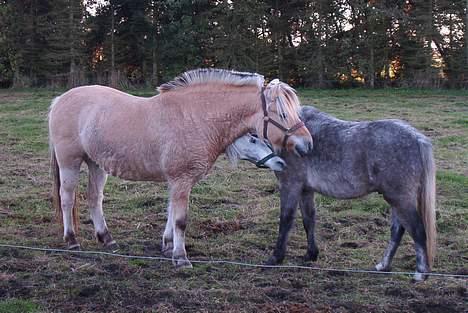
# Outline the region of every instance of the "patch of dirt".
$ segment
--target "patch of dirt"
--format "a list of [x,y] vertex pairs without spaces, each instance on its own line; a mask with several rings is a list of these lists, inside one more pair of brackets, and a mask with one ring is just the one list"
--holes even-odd
[[353,249],[361,248],[366,246],[368,244],[364,242],[356,242],[348,241],[340,244],[341,247]]
[[246,224],[237,219],[235,220],[220,221],[211,219],[208,219],[202,222],[198,222],[196,226],[199,231],[196,237],[201,238],[206,237],[217,234],[230,234],[240,230],[246,229]]
[[257,312],[270,313],[276,313],[280,312],[289,313],[331,313],[332,311],[331,309],[319,310],[314,310],[309,306],[305,304],[299,303],[284,303],[276,304],[269,303],[256,306]]
[[443,299],[440,299],[440,301],[429,300],[421,301],[415,301],[410,303],[409,306],[414,313],[453,313],[460,312],[454,304]]

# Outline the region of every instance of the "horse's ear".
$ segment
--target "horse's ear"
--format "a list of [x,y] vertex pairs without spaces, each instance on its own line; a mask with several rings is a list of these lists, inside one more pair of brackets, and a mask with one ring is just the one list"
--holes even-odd
[[280,84],[282,83],[278,80],[280,79],[275,79],[268,83],[267,85],[264,92],[267,103],[267,107],[269,107],[272,103],[274,99],[278,97],[280,89]]
[[279,79],[275,78],[277,79],[273,79],[269,84],[268,82],[267,88],[271,87],[275,85],[277,85],[281,83]]

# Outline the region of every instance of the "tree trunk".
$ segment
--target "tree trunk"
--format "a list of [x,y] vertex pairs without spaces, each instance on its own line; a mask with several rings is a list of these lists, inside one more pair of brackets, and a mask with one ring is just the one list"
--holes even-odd
[[115,37],[114,33],[115,31],[115,10],[113,5],[111,3],[111,79],[110,83],[111,87],[116,88],[118,84],[117,79],[117,77],[115,67]]
[[369,86],[370,88],[374,88],[375,86],[375,73],[374,62],[375,62],[373,42],[371,44],[370,51],[369,70]]
[[314,61],[318,63],[318,86],[319,88],[323,88],[325,87],[324,76],[324,64],[322,46],[322,38],[327,38],[324,35],[323,25],[322,20],[322,4],[320,0],[319,5],[319,14],[317,23],[318,25],[318,37],[317,39],[318,43],[317,60],[311,60],[313,65]]
[[158,40],[157,35],[158,37],[157,21],[156,14],[159,14],[158,13],[155,7],[156,5],[154,0],[153,2],[152,23],[153,32],[152,53],[152,73],[151,82],[153,86],[159,86],[158,67],[158,60],[157,56],[158,44]]
[[463,83],[465,88],[468,88],[468,0],[466,0],[465,15],[465,34],[464,32],[465,40],[465,60],[464,77],[464,81]]
[[70,65],[68,81],[68,87],[71,88],[78,86],[78,82],[76,70],[75,56],[74,41],[74,37],[75,35],[73,30],[74,24],[73,4],[71,0],[69,0],[69,28],[70,58]]

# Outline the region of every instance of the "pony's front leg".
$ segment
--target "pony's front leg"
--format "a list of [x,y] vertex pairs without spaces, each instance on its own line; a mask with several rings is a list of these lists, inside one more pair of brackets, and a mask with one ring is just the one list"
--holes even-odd
[[172,257],[173,249],[173,226],[171,208],[170,204],[169,203],[167,210],[167,220],[165,228],[162,239],[162,246],[161,251],[164,257]]
[[266,264],[270,265],[274,265],[279,264],[283,262],[285,256],[287,243],[289,234],[292,227],[294,223],[294,220],[301,192],[302,187],[298,184],[294,184],[284,183],[280,182],[281,185],[280,190],[280,198],[281,208],[280,219],[279,232],[275,249],[272,256],[268,260]]
[[179,268],[188,267],[193,267],[187,257],[185,247],[185,232],[187,224],[188,210],[188,201],[191,189],[194,184],[184,181],[178,181],[170,184],[170,216],[173,232],[173,250],[172,259],[175,266]]
[[305,229],[307,237],[308,246],[306,255],[304,257],[304,261],[316,261],[319,255],[319,251],[316,245],[315,240],[315,233],[316,213],[314,199],[314,192],[309,190],[302,191],[302,195],[299,206],[301,210],[304,229]]

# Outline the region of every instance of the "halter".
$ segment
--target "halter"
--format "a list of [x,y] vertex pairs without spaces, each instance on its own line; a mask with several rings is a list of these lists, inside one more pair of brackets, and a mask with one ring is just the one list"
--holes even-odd
[[262,159],[258,161],[255,162],[255,165],[259,168],[269,168],[265,164],[267,161],[276,156],[276,155],[272,150],[272,152]]
[[[263,87],[261,91],[262,109],[263,109],[264,117],[263,137],[268,141],[269,141],[267,131],[268,133],[268,124],[271,123],[282,131],[283,131],[284,135],[283,143],[282,145],[284,149],[286,146],[287,141],[292,134],[299,129],[305,125],[303,121],[301,121],[289,128],[287,128],[282,125],[268,116],[268,114],[266,100],[264,93],[265,87]],[[259,162],[263,161],[264,160],[260,160]],[[263,163],[267,161],[266,159]]]

